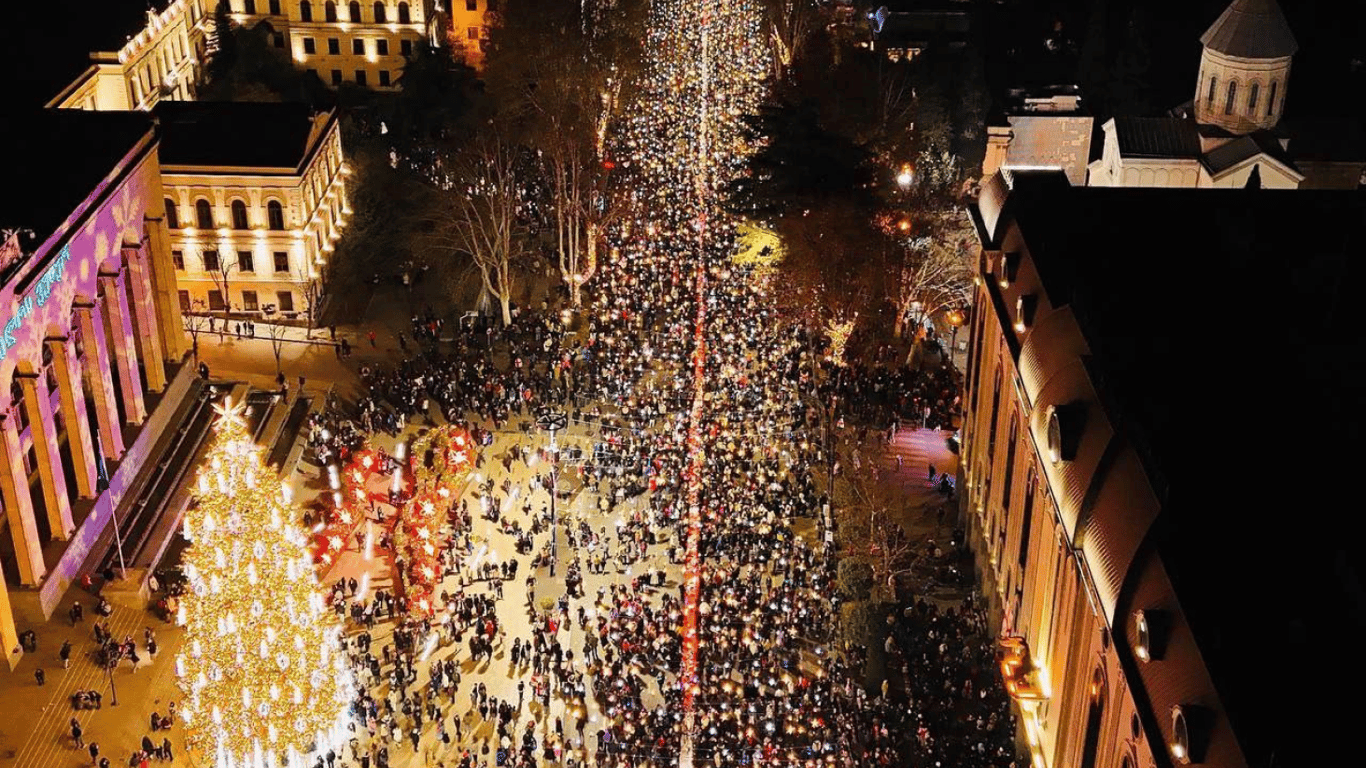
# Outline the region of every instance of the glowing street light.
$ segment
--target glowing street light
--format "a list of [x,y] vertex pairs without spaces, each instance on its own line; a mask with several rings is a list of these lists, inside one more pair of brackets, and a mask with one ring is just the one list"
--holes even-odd
[[909,188],[912,184],[914,180],[913,170],[911,164],[905,162],[901,167],[896,177],[897,184],[904,190]]

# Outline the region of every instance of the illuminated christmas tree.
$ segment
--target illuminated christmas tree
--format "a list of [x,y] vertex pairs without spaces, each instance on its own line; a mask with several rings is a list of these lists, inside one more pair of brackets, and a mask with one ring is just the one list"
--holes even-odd
[[350,676],[337,644],[341,628],[325,604],[311,564],[305,532],[296,523],[290,501],[246,429],[242,407],[228,402],[218,407],[214,438],[198,476],[197,502],[185,515],[184,536],[191,542],[183,558],[189,589],[177,619],[185,628],[185,644],[175,663],[184,698],[181,709],[191,746],[219,767],[304,766],[310,755],[339,743],[344,714],[351,691]]

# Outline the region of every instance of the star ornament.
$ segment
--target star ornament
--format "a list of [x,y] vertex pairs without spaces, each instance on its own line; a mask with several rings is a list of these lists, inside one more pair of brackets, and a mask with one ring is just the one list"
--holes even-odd
[[245,429],[245,402],[234,403],[231,396],[226,396],[222,403],[212,406],[213,410],[217,416],[216,424],[218,429]]

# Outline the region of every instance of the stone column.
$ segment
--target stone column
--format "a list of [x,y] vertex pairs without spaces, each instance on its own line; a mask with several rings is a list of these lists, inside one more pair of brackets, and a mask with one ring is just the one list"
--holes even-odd
[[74,528],[54,420],[50,404],[50,395],[43,374],[21,374],[15,376],[23,389],[25,406],[28,413],[35,455],[37,459],[39,476],[52,538],[56,540],[67,540]]
[[100,274],[99,279],[104,290],[103,315],[107,346],[114,360],[124,404],[126,424],[139,425],[145,417],[141,380],[137,367],[137,353],[130,321],[127,298],[119,275]]
[[189,349],[180,308],[175,271],[172,259],[169,233],[162,219],[146,219],[145,226],[148,238],[145,250],[146,260],[145,264],[149,274],[162,349],[167,361],[177,363],[183,360]]
[[7,661],[9,669],[12,671],[22,655],[17,652],[19,645],[13,613],[8,594],[8,588],[4,580],[3,570],[0,570],[0,644],[3,644],[3,654]]
[[10,533],[14,541],[20,583],[25,586],[36,586],[47,572],[35,519],[27,474],[24,469],[17,426],[12,414],[2,414],[0,418],[0,465],[0,498],[3,502]]
[[104,323],[95,304],[83,304],[77,303],[75,309],[84,346],[84,378],[93,398],[102,451],[106,459],[111,461],[118,460],[125,452],[111,378],[111,368],[103,330]]
[[92,499],[96,497],[96,483],[97,469],[82,383],[79,373],[71,358],[69,339],[63,338],[48,338],[47,342],[53,353],[53,364],[60,395],[60,402],[66,428],[69,448],[72,458],[77,489],[81,498]]
[[123,254],[127,268],[126,277],[130,307],[130,315],[134,323],[148,389],[152,392],[161,392],[166,386],[165,365],[161,347],[161,341],[157,315],[144,250],[141,246],[125,246]]

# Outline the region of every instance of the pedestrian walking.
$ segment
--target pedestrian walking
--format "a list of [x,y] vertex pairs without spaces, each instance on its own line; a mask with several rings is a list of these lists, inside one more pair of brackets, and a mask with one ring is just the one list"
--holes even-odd
[[97,766],[99,762],[99,745],[93,741],[87,744],[87,749],[91,757],[92,762],[92,766]]
[[74,716],[70,720],[70,731],[76,748],[80,749],[85,747],[85,743],[83,739],[83,731],[78,720]]
[[34,676],[38,686],[42,686],[45,685],[45,674],[43,668],[36,668],[34,674]]
[[368,332],[368,339],[372,347],[373,348],[377,347],[376,341],[376,337],[375,332],[372,330]]
[[65,640],[59,651],[59,656],[64,669],[69,668],[69,661],[72,650],[72,646],[69,640]]

